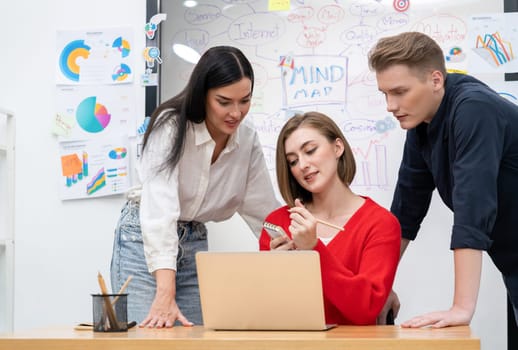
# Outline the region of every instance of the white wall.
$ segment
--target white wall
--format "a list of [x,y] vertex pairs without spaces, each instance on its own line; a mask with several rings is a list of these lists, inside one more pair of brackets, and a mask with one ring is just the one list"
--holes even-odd
[[[16,145],[15,292],[15,316],[14,325],[16,330],[60,324],[70,325],[91,320],[91,293],[98,293],[97,271],[101,272],[109,283],[109,269],[113,232],[120,209],[123,203],[123,196],[87,200],[63,201],[59,200],[57,182],[60,167],[57,140],[50,134],[51,120],[55,113],[55,85],[56,31],[63,29],[77,30],[129,26],[134,28],[137,53],[141,52],[145,43],[143,28],[146,21],[145,0],[113,0],[107,1],[50,0],[46,1],[0,1],[0,105],[15,112],[17,125]],[[137,110],[142,116],[144,112],[144,93],[138,82],[138,72],[134,83],[137,99]]]
[[[0,106],[14,111],[17,117],[16,164],[16,214],[15,329],[19,330],[52,325],[66,325],[91,320],[91,294],[98,291],[96,276],[98,270],[108,279],[114,226],[124,200],[122,196],[63,202],[58,197],[56,178],[59,170],[57,142],[50,133],[50,122],[55,110],[54,99],[55,80],[54,69],[56,29],[106,28],[112,26],[133,26],[136,39],[145,21],[145,0],[112,0],[108,1],[48,0],[31,2],[30,7],[22,1],[0,1]],[[401,263],[395,287],[403,304],[398,321],[403,321],[416,314],[450,307],[453,290],[453,266],[449,243],[452,216],[436,197],[417,241],[411,244]],[[472,326],[474,334],[482,339],[483,349],[506,349],[506,333],[505,292],[500,275],[489,259],[485,259],[479,302]],[[209,225],[210,234],[209,243],[211,250],[253,250],[257,247],[255,239],[239,218],[233,218],[230,223]],[[139,111],[143,111],[143,91],[135,82]],[[391,205],[388,194],[385,198],[373,198],[385,206]]]

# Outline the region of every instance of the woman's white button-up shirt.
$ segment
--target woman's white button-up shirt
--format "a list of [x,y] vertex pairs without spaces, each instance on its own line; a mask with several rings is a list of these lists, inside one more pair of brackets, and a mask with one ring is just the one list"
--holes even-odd
[[211,165],[215,144],[207,129],[205,122],[199,124],[188,122],[184,150],[178,165],[173,171],[161,170],[171,146],[171,140],[175,137],[176,129],[172,124],[154,130],[136,168],[141,185],[140,200],[140,218],[147,264],[150,272],[160,269],[176,269],[176,261],[178,249],[177,221],[219,222],[228,219],[236,212],[240,214],[256,236],[260,235],[263,221],[266,216],[280,205],[275,196],[258,136],[254,129],[244,123],[231,136],[217,160]]

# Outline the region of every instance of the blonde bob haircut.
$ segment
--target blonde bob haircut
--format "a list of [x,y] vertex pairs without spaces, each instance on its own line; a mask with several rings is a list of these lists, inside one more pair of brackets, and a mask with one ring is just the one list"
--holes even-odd
[[283,127],[278,137],[276,152],[276,171],[278,184],[280,192],[287,205],[292,207],[296,198],[300,199],[306,203],[312,202],[312,194],[301,186],[292,175],[286,155],[285,142],[295,130],[303,127],[307,127],[315,129],[331,143],[335,142],[339,138],[344,146],[344,150],[338,161],[337,171],[340,179],[348,187],[355,176],[356,168],[354,157],[352,151],[341,130],[331,118],[319,112],[308,112],[303,114],[297,114],[290,118]]

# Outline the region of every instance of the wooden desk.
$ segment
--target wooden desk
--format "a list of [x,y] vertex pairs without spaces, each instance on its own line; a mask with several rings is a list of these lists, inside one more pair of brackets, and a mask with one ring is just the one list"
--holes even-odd
[[219,350],[280,349],[284,350],[289,349],[304,350],[313,349],[324,350],[329,349],[392,350],[409,349],[432,350],[480,350],[480,340],[472,335],[469,327],[455,327],[439,329],[404,329],[397,326],[343,326],[326,331],[304,332],[282,331],[212,331],[196,326],[191,328],[179,327],[168,329],[150,329],[134,328],[125,333],[95,333],[91,331],[74,331],[72,327],[62,328],[54,328],[0,335],[0,350],[53,350],[57,349],[78,350],[142,350],[146,349],[161,350],[183,349],[187,350],[210,349]]

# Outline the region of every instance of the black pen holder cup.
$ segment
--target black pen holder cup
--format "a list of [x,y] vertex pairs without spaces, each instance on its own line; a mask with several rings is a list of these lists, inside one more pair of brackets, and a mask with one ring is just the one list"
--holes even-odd
[[94,332],[126,332],[128,329],[127,314],[127,294],[92,294],[93,308],[93,328]]

